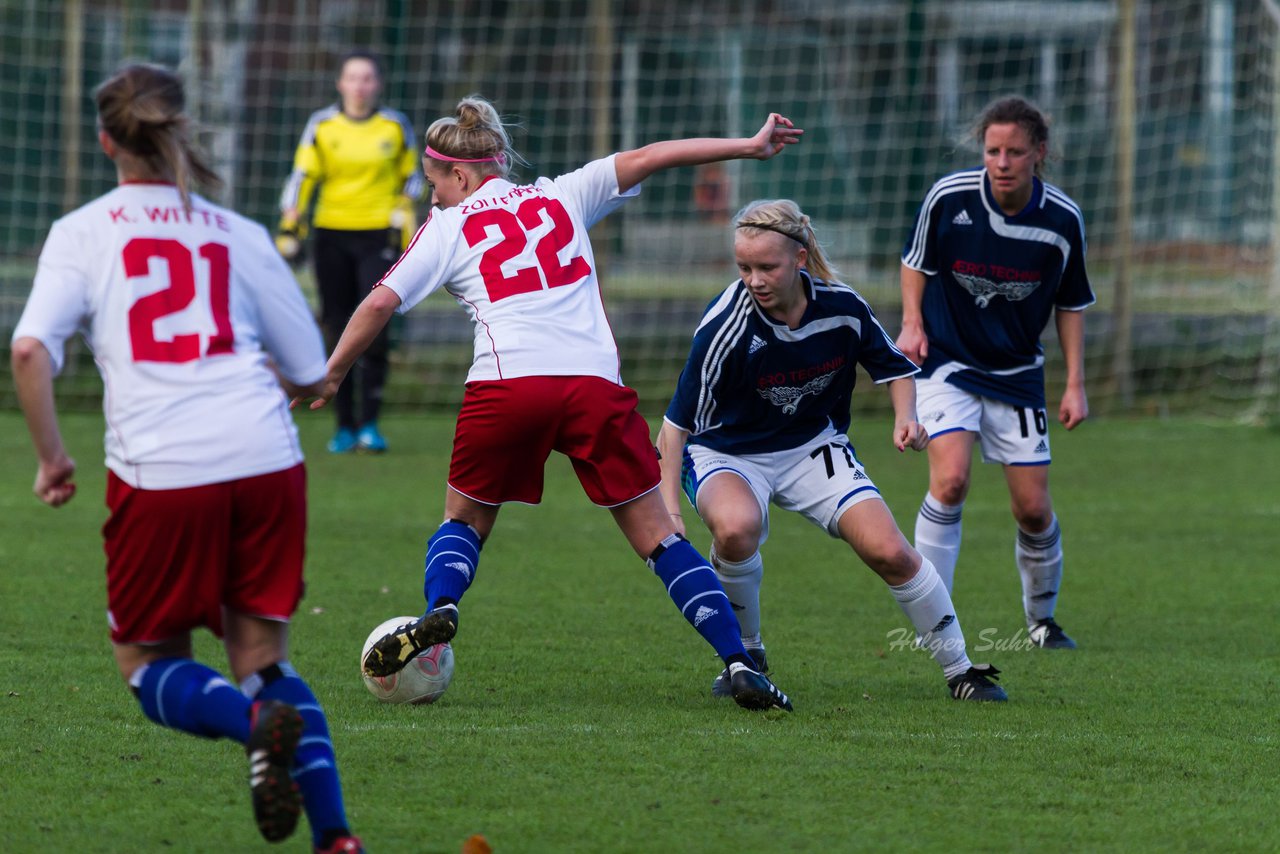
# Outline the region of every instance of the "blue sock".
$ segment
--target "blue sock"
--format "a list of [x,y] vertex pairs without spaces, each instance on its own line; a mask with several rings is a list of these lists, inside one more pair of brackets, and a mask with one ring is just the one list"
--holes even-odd
[[194,660],[182,658],[166,658],[153,661],[138,670],[130,681],[146,716],[161,725],[206,738],[229,737],[243,744],[248,738],[250,729],[249,718],[251,702],[216,671]]
[[474,529],[465,523],[449,520],[442,524],[429,541],[425,560],[424,595],[429,610],[437,605],[442,598],[457,604],[472,582],[478,563],[482,540]]
[[667,591],[683,615],[728,664],[730,659],[739,660],[753,667],[742,643],[739,624],[728,599],[709,562],[698,553],[688,541],[676,534],[672,534],[661,543],[646,562],[667,587]]
[[301,790],[315,845],[321,847],[327,831],[348,829],[336,760],[325,715],[314,693],[288,662],[280,662],[246,679],[241,688],[248,694],[254,694],[256,700],[279,700],[295,706],[304,721],[304,729],[295,754],[294,778]]

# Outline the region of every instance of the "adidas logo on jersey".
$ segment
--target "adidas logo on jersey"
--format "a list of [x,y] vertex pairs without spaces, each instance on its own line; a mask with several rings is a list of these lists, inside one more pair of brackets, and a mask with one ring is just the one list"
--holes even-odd
[[1041,439],[1036,447],[1033,452],[1036,453],[1048,453],[1049,449],[1045,440]]
[[753,335],[748,351],[748,356],[767,346],[767,342],[757,335]]
[[953,218],[952,223],[958,225],[973,225],[972,221],[966,210],[962,209],[960,213]]
[[700,606],[696,612],[694,617],[693,624],[696,628],[704,621],[712,616],[718,614],[718,610],[704,606]]
[[463,562],[454,562],[446,564],[446,567],[457,571],[470,581],[472,576],[472,571],[470,566]]

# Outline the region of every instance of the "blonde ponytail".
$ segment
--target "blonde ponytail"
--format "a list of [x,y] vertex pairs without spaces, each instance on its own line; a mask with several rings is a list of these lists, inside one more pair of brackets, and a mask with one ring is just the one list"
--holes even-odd
[[190,138],[191,121],[184,113],[185,97],[181,80],[173,73],[161,67],[147,64],[133,64],[125,67],[95,89],[94,95],[102,128],[122,149],[140,160],[154,176],[174,180],[185,208],[190,211],[191,185],[196,182],[216,190],[222,186],[222,181]]

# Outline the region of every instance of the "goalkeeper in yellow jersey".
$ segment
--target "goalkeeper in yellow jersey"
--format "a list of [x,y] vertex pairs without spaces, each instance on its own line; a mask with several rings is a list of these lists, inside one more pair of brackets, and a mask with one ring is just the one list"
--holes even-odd
[[[415,228],[413,204],[424,188],[412,126],[402,113],[378,105],[383,83],[382,62],[372,52],[354,51],[343,56],[336,86],[340,102],[312,113],[303,132],[294,159],[293,170],[280,200],[281,220],[278,247],[286,259],[297,259],[306,229],[306,214],[311,207],[311,241],[326,347],[331,351],[355,308],[396,259]],[[327,449],[333,453],[386,451],[387,443],[376,425],[388,370],[388,336],[385,328],[353,370],[354,383],[346,383],[333,401],[338,425]]]

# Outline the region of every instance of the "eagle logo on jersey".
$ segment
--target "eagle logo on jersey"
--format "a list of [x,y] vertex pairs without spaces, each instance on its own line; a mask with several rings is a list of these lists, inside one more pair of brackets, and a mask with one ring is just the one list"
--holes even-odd
[[775,386],[757,389],[760,396],[777,406],[781,407],[784,414],[790,415],[797,411],[800,401],[809,394],[818,395],[829,386],[837,371],[832,371],[809,380],[801,387],[791,386]]
[[959,284],[974,297],[976,305],[980,308],[986,308],[994,297],[1002,296],[1011,302],[1023,300],[1037,289],[1040,284],[1040,280],[1028,281],[994,281],[983,276],[964,274],[952,269],[952,275]]

